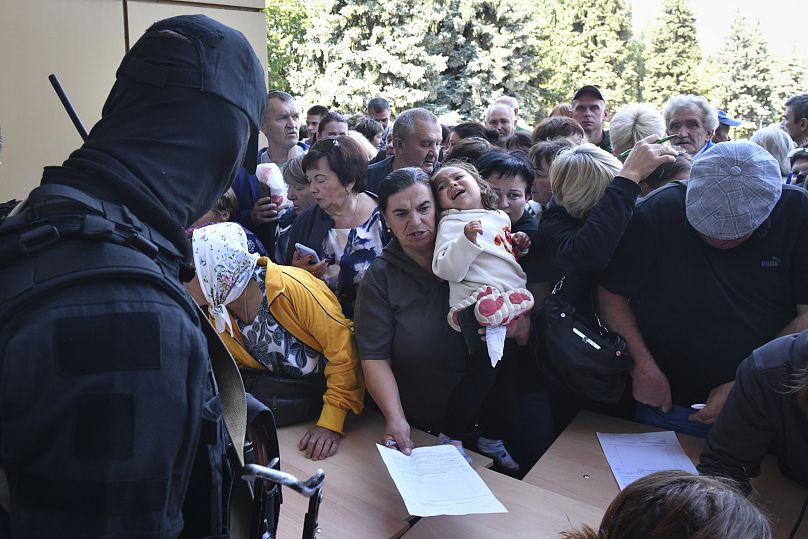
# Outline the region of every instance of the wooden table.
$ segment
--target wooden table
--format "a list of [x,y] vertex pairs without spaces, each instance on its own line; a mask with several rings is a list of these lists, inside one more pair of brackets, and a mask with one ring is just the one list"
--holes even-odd
[[[596,436],[596,432],[613,433],[636,433],[662,430],[650,426],[582,411],[524,478],[525,482],[557,493],[568,498],[605,510],[619,490]],[[797,517],[808,491],[782,475],[773,456],[767,455],[763,463],[761,476],[751,481],[755,491],[755,499],[772,517],[775,538],[786,538]],[[677,434],[682,447],[693,462],[697,464],[705,441],[700,438]],[[796,538],[808,539],[808,523],[804,521]]]
[[[312,425],[298,425],[279,429],[281,468],[305,481],[319,467],[325,471],[324,497],[319,513],[320,539],[398,537],[409,529],[411,520],[402,499],[379,454],[375,444],[381,440],[385,427],[384,417],[373,411],[366,411],[358,417],[349,417],[337,454],[322,461],[310,461],[297,448],[298,441]],[[278,533],[279,539],[295,539],[301,536],[304,516],[308,506],[308,499],[289,489],[284,489]],[[416,447],[436,444],[436,437],[413,428],[411,439]],[[467,450],[476,468],[484,468],[492,465],[491,459]]]
[[477,469],[478,473],[494,494],[507,509],[508,513],[426,517],[417,521],[405,535],[404,539],[462,538],[505,539],[527,538],[536,539],[558,539],[560,532],[585,524],[597,526],[604,510],[487,469]]

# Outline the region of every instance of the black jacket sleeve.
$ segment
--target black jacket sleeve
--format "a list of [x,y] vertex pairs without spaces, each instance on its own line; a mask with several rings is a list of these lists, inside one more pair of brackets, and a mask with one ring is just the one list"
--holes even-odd
[[788,390],[794,370],[792,359],[800,350],[805,351],[801,343],[807,340],[805,336],[794,335],[778,338],[758,349],[748,358],[741,363],[737,371],[735,384],[716,423],[709,434],[705,450],[701,456],[698,468],[702,474],[731,478],[748,494],[751,490],[750,479],[760,474],[762,462],[768,450],[772,449],[789,469],[789,454],[797,448],[790,447],[800,443],[800,437],[794,435],[808,428],[808,418],[795,405],[795,396]]
[[561,270],[570,273],[596,273],[605,269],[612,257],[632,217],[640,186],[632,181],[618,176],[610,183],[601,199],[590,212],[584,221],[573,218],[560,206],[550,209],[542,217],[538,233],[540,241],[556,253],[556,263]]

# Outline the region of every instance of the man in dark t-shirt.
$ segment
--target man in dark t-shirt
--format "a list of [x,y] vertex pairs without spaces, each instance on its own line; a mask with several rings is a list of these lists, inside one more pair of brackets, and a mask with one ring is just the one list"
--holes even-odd
[[778,336],[808,328],[808,192],[781,184],[777,164],[762,148],[747,142],[727,142],[710,149],[694,163],[689,183],[666,186],[640,202],[615,257],[601,280],[600,310],[608,326],[625,337],[633,360],[633,395],[639,403],[637,419],[654,425],[703,436],[717,417],[732,386],[737,365],[756,348]]

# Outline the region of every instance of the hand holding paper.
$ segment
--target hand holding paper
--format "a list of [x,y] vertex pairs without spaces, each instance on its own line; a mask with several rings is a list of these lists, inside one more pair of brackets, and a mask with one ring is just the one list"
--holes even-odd
[[419,516],[458,515],[481,513],[502,513],[508,511],[494,496],[480,477],[469,465],[453,445],[444,445],[423,447],[414,449],[411,456],[377,445],[383,460],[411,515]]

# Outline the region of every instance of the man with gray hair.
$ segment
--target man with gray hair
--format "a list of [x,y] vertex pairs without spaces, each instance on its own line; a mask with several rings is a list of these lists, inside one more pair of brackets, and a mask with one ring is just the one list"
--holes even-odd
[[712,137],[718,125],[718,117],[716,109],[710,105],[704,96],[690,94],[684,94],[671,97],[663,106],[663,114],[669,135],[676,135],[670,143],[682,147],[687,153],[696,158],[714,145]]
[[519,125],[519,115],[520,109],[519,102],[516,97],[505,95],[498,97],[493,104],[504,104],[512,109],[514,118],[514,132],[523,132],[530,133],[530,130],[524,128],[523,126]]
[[515,129],[515,110],[509,104],[501,103],[495,103],[487,109],[485,117],[485,125],[490,129],[498,130],[500,142],[513,134]]
[[733,382],[738,364],[757,348],[779,335],[791,334],[808,328],[808,191],[783,184],[777,163],[762,147],[750,142],[728,142],[717,145],[693,163],[689,182],[662,186],[639,203],[616,253],[602,278],[599,293],[600,314],[608,327],[625,337],[633,362],[633,396],[638,403],[635,420],[704,437],[720,413]]
[[377,194],[379,184],[389,173],[400,168],[409,167],[419,167],[430,176],[439,166],[438,157],[442,140],[442,131],[437,117],[428,110],[421,108],[413,108],[401,112],[396,118],[392,131],[394,155],[368,167],[368,177],[367,190]]

